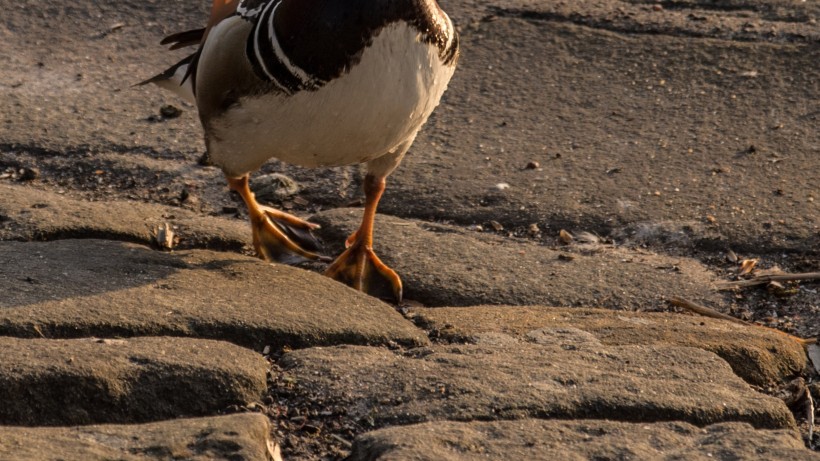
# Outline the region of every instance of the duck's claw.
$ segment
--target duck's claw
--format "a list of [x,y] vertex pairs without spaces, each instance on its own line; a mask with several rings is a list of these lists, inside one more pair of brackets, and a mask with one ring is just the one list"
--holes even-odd
[[[310,252],[316,252],[321,249],[321,245],[317,238],[313,235],[312,231],[321,228],[318,224],[308,222],[290,214],[265,206],[260,206],[261,210],[272,223],[276,226],[289,238],[295,243],[304,249]],[[330,262],[330,258],[320,257],[326,259]]]
[[268,207],[260,205],[256,200],[248,185],[248,175],[237,178],[228,178],[229,185],[234,191],[238,192],[247,205],[253,233],[253,243],[257,254],[261,259],[289,264],[294,264],[310,260],[331,261],[331,259],[316,253],[320,248],[319,242],[311,231],[320,227],[287,213]]
[[372,250],[359,242],[355,242],[344,251],[325,272],[325,275],[350,286],[358,290],[382,299],[394,299],[397,303],[401,303],[402,297],[402,282],[396,272],[382,262]]
[[268,261],[274,261],[286,264],[295,264],[312,260],[330,262],[331,258],[317,254],[320,244],[309,228],[298,226],[277,217],[272,217],[266,213],[256,218],[252,217],[253,237],[254,246],[259,257]]

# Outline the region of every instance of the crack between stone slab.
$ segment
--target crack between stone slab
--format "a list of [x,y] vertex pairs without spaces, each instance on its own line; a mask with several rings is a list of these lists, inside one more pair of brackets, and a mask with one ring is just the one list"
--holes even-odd
[[[675,240],[675,232],[661,233],[651,240],[638,240],[620,237],[619,233],[626,234],[634,233],[634,229],[647,221],[636,221],[614,222],[606,217],[598,217],[591,215],[583,215],[579,218],[552,214],[547,217],[541,215],[521,212],[513,217],[497,216],[490,213],[474,213],[459,215],[448,215],[430,210],[426,213],[404,212],[391,205],[385,211],[379,210],[379,215],[394,217],[400,219],[418,221],[421,230],[437,233],[447,233],[446,229],[434,229],[443,225],[457,227],[468,237],[477,232],[488,238],[497,238],[512,242],[531,243],[541,246],[551,247],[557,245],[559,229],[564,229],[571,232],[581,231],[590,232],[612,242],[617,247],[635,247],[646,248],[658,254],[677,256],[679,251],[696,251],[724,253],[727,248],[746,253],[763,255],[786,254],[817,254],[816,236],[802,237],[785,234],[780,238],[787,243],[782,245],[764,239],[768,233],[751,240],[730,240],[723,230],[717,235],[709,235],[687,234],[684,243],[676,244],[667,240]],[[526,234],[529,224],[547,222],[550,227],[546,230],[542,229],[542,234],[549,234],[546,241],[543,236],[533,237]],[[504,230],[496,232],[484,232],[471,230],[469,226],[484,225],[493,219],[503,226]],[[425,224],[434,228],[428,229]]]
[[[731,30],[721,31],[716,24],[708,32],[695,30],[656,23],[642,23],[638,21],[622,17],[615,20],[597,17],[577,12],[565,13],[550,11],[541,11],[513,8],[492,7],[488,10],[493,13],[480,21],[485,22],[497,17],[504,18],[514,18],[532,21],[537,21],[569,23],[594,29],[630,35],[662,35],[666,36],[708,39],[718,39],[742,42],[755,42],[809,44],[820,38],[804,34],[781,31],[777,33],[771,32],[767,33],[751,32],[740,30]],[[756,18],[749,18],[749,22],[757,20],[772,24],[777,22]],[[801,21],[776,21],[787,24],[796,24]],[[682,11],[686,8],[672,8],[671,11]],[[762,24],[758,29],[765,29],[767,24]]]
[[[6,240],[0,239],[0,241],[35,242],[51,242],[63,240],[88,240],[95,239],[137,244],[147,246],[156,251],[162,251],[153,241],[149,241],[123,233],[109,232],[88,228],[75,229],[50,232],[42,231],[35,231],[27,238],[15,238]],[[216,237],[212,237],[196,243],[174,246],[173,250],[206,250],[236,253],[243,253],[244,244],[240,245],[236,242]]]
[[16,154],[22,152],[28,153],[36,157],[48,158],[51,157],[70,157],[79,155],[98,154],[107,152],[123,154],[134,154],[145,155],[155,159],[187,161],[190,159],[186,155],[180,152],[168,149],[160,150],[147,146],[129,146],[112,143],[104,143],[98,146],[92,146],[88,144],[83,144],[56,149],[34,144],[29,144],[10,142],[0,143],[0,153],[9,153]]
[[761,12],[761,9],[753,5],[742,4],[736,5],[724,2],[710,3],[700,3],[696,1],[670,0],[655,1],[651,0],[635,0],[626,2],[638,5],[661,5],[665,10],[682,9],[700,9],[714,11],[730,12],[737,11],[742,11]]
[[788,23],[798,23],[805,22],[811,19],[810,15],[794,11],[795,16],[790,16],[778,14],[776,5],[745,3],[734,4],[730,2],[718,0],[712,3],[708,3],[696,0],[626,0],[626,3],[637,6],[642,5],[652,7],[658,4],[663,10],[672,11],[688,10],[693,11],[711,11],[721,13],[746,12],[755,14],[757,18],[768,21]]

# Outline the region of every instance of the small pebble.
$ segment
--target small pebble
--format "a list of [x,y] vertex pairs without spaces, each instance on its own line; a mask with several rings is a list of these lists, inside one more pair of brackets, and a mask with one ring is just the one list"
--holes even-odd
[[569,244],[573,242],[574,238],[571,233],[565,230],[561,229],[559,232],[559,239],[562,243],[567,244]]
[[526,168],[527,169],[536,169],[540,167],[540,163],[536,161],[531,161],[527,163]]
[[40,174],[39,169],[35,168],[31,168],[27,167],[20,170],[19,173],[19,181],[31,181],[39,178]]
[[171,119],[178,118],[182,114],[182,110],[172,105],[163,105],[160,109],[160,115],[166,119]]
[[506,183],[499,183],[495,185],[495,188],[499,190],[506,190],[510,188],[510,184]]
[[206,150],[200,157],[197,162],[199,166],[213,166],[209,153]]
[[251,179],[250,187],[256,195],[257,199],[261,201],[279,201],[293,196],[299,192],[299,186],[294,180],[287,176],[276,173],[266,174]]

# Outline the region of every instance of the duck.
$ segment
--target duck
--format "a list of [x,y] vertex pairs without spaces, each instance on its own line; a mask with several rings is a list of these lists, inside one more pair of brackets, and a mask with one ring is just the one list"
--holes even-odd
[[[195,46],[195,51],[166,70],[142,82],[172,91],[196,106],[210,160],[223,171],[230,189],[237,192],[247,207],[256,255],[267,261],[291,264],[314,260],[330,262],[324,274],[370,295],[402,301],[403,289],[401,278],[377,256],[373,249],[376,210],[390,174],[398,167],[417,135],[439,103],[455,71],[460,52],[459,37],[451,19],[434,0],[213,0],[206,27],[171,34],[159,42],[173,49]],[[319,226],[286,212],[258,203],[249,186],[249,176],[272,158],[305,168],[326,168],[365,163],[364,210],[360,227],[345,240],[345,249],[334,261],[318,253],[319,243],[313,233]]]

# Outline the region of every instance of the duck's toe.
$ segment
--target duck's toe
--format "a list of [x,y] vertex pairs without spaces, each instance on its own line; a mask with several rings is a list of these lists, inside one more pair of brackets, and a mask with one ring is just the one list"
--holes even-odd
[[325,275],[375,297],[383,299],[391,299],[398,303],[402,301],[402,282],[397,273],[381,261],[372,249],[360,244],[354,243],[341,254],[325,272]]

